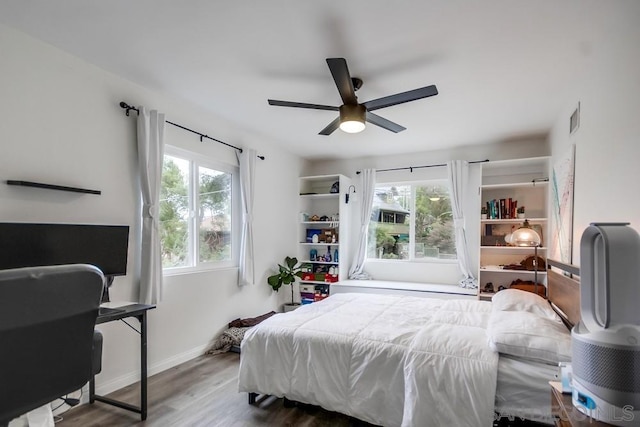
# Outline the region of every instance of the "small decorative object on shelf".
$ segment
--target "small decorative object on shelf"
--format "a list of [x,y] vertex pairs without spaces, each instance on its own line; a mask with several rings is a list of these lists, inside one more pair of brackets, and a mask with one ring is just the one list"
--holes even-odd
[[316,261],[317,259],[317,250],[315,249],[311,249],[310,252],[310,261]]
[[481,219],[487,219],[487,208],[483,206],[481,209]]
[[525,218],[525,207],[523,206],[517,208],[517,216],[520,220],[521,219]]

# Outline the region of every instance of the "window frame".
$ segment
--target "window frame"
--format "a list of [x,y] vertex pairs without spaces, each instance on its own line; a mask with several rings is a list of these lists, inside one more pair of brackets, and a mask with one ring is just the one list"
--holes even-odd
[[[189,266],[163,267],[163,275],[168,276],[226,269],[238,268],[241,220],[239,170],[238,166],[214,160],[204,155],[174,146],[166,145],[163,156],[168,156],[175,157],[189,162],[188,192],[188,207],[189,211],[188,222],[188,250]],[[199,227],[197,209],[200,205],[199,200],[199,171],[200,167],[231,174],[231,258],[227,260],[203,262],[199,261]]]
[[[411,192],[411,202],[409,218],[409,259],[400,259],[372,258],[368,256],[369,250],[369,242],[367,242],[367,248],[365,262],[370,263],[387,263],[391,264],[408,263],[423,264],[427,263],[440,264],[458,264],[457,251],[456,246],[456,257],[447,259],[430,257],[419,258],[415,258],[415,246],[416,242],[415,229],[415,214],[416,192],[416,187],[421,186],[432,186],[436,185],[446,187],[448,192],[449,198],[451,198],[451,193],[448,181],[444,178],[432,178],[430,179],[423,179],[412,181],[398,181],[376,182],[376,187],[381,186],[389,187],[410,186]],[[370,234],[368,229],[367,235]]]

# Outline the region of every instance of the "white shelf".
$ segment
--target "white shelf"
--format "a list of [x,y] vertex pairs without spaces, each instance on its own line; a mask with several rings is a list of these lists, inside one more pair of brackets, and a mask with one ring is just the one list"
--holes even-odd
[[332,285],[330,284],[337,283],[338,282],[331,282],[319,281],[305,280],[301,280],[300,283],[315,284]]
[[318,264],[329,265],[339,265],[339,262],[332,262],[334,261],[329,262],[319,261],[301,260],[300,263]]
[[[523,270],[505,269],[498,267],[492,266],[487,267],[480,267],[480,272],[502,273],[530,275],[535,275],[535,272],[532,270]],[[536,273],[539,275],[545,275],[547,274],[545,270],[540,270]]]
[[[314,273],[333,269],[339,277],[346,277],[350,241],[349,236],[350,210],[351,206],[345,202],[345,196],[352,181],[344,175],[336,174],[334,175],[325,175],[300,177],[298,191],[299,195],[298,212],[305,213],[310,216],[299,218],[298,227],[298,234],[297,257],[301,263],[310,265]],[[314,243],[306,239],[309,229],[335,229],[335,237],[341,239],[336,242],[321,242]],[[316,250],[321,257],[329,250],[332,258],[329,262],[309,260],[312,248]],[[303,280],[303,284],[323,285],[330,287],[334,282],[329,282],[313,280]],[[318,217],[335,218],[337,220],[317,221],[308,220],[313,214]],[[339,192],[331,194],[331,192],[338,182]],[[339,257],[337,261],[333,259],[335,251],[339,251]]]
[[329,225],[336,226],[336,228],[339,224],[339,221],[302,221],[301,224],[306,225]]
[[[549,157],[537,157],[539,158],[519,159],[491,162],[482,165],[480,192],[480,208],[486,207],[488,202],[504,200],[516,202],[518,208],[525,207],[526,218],[479,219],[480,244],[488,228],[493,230],[494,237],[512,232],[527,220],[540,233],[545,242],[549,237]],[[479,299],[489,299],[496,294],[482,292],[483,287],[489,282],[506,287],[515,280],[533,280],[537,273],[539,282],[546,285],[547,271],[543,266],[539,271],[507,269],[501,267],[508,265],[519,265],[526,258],[537,253],[538,257],[545,259],[548,253],[548,247],[538,247],[496,246],[479,246]],[[485,243],[494,242],[485,239]]]
[[481,185],[481,189],[485,190],[494,189],[500,189],[505,188],[505,189],[525,187],[533,188],[538,187],[547,187],[549,183],[548,181],[539,181],[533,182],[529,181],[527,182],[516,182],[500,184],[489,184]]
[[[487,250],[491,251],[492,250],[509,252],[512,251],[534,251],[536,247],[531,247],[509,246],[481,246],[482,251],[483,250]],[[538,251],[546,251],[548,247],[538,247]]]
[[481,224],[493,224],[512,223],[516,223],[520,224],[527,220],[531,223],[540,223],[545,222],[549,219],[545,218],[524,218],[522,219],[481,219]]

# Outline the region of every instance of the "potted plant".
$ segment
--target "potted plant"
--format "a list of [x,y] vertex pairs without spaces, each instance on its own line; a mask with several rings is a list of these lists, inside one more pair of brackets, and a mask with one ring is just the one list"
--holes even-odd
[[286,312],[294,309],[300,304],[294,302],[294,289],[293,284],[295,283],[296,277],[302,277],[303,270],[302,266],[298,264],[297,258],[287,256],[284,261],[284,265],[278,263],[279,269],[278,273],[267,278],[268,283],[276,292],[280,289],[282,285],[291,285],[291,303],[285,304],[284,311]]
[[525,218],[525,207],[523,206],[517,208],[517,215],[519,219]]
[[481,219],[487,219],[487,212],[488,212],[486,207],[484,206],[482,207],[481,208]]

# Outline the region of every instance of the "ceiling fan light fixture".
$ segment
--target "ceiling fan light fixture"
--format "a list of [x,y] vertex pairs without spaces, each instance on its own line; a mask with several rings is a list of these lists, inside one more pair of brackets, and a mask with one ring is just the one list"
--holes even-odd
[[339,126],[342,131],[349,133],[358,133],[365,129],[365,122],[366,110],[364,106],[360,104],[356,105],[349,105],[345,104],[340,107],[340,124]]

